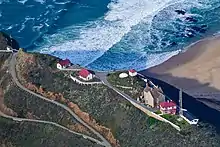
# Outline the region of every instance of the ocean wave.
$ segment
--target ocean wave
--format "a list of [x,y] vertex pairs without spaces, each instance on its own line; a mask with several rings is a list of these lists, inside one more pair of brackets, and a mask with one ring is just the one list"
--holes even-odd
[[[109,11],[102,17],[94,21],[90,21],[82,24],[75,25],[59,30],[54,34],[48,34],[44,35],[41,42],[36,42],[35,45],[38,46],[34,51],[39,51],[43,53],[50,54],[64,58],[69,58],[74,63],[81,64],[85,66],[98,67],[99,65],[95,64],[97,60],[101,60],[104,53],[110,49],[116,52],[126,51],[131,53],[134,51],[141,53],[148,53],[140,59],[143,59],[138,62],[140,63],[145,67],[149,65],[144,64],[151,55],[156,55],[158,51],[162,52],[165,47],[169,48],[171,44],[175,44],[175,42],[170,42],[169,38],[166,34],[171,34],[175,39],[175,33],[180,33],[180,30],[184,32],[185,24],[175,26],[173,24],[182,23],[175,20],[179,18],[185,20],[173,11],[176,9],[190,9],[195,6],[198,9],[204,9],[209,6],[202,3],[198,0],[192,2],[188,0],[184,0],[180,1],[176,0],[138,0],[140,1],[132,0],[119,0],[115,1],[112,1],[108,6]],[[124,61],[123,64],[118,63],[112,66],[117,66],[119,69],[128,64],[134,66],[139,63],[137,62],[132,64],[128,61]],[[193,16],[197,14],[187,13],[186,16]],[[171,55],[174,53],[170,50]],[[171,21],[176,21],[175,23]],[[158,54],[160,58],[162,57]]]
[[0,4],[4,3],[8,3],[10,1],[8,0],[0,0]]
[[45,0],[33,0],[36,2],[43,4],[47,1]]
[[[179,54],[181,51],[182,50],[176,50],[176,51],[157,53],[147,53],[147,54],[144,52],[140,53],[140,52],[138,53],[139,57],[135,58],[128,57],[129,59],[130,60],[125,60],[122,58],[117,58],[117,64],[110,61],[102,60],[98,60],[98,62],[96,62],[96,61],[86,66],[88,67],[86,68],[93,69],[104,71],[112,70],[123,69],[125,70],[130,69],[143,70],[160,64],[164,62],[175,55]],[[113,59],[111,60],[116,60],[113,56]]]
[[[84,51],[89,50],[100,51],[96,58],[87,63],[89,64],[99,57],[105,52],[119,42],[127,33],[131,31],[132,27],[140,23],[148,16],[152,16],[156,15],[158,11],[173,4],[179,2],[176,0],[166,0],[162,2],[159,0],[138,0],[140,1],[132,0],[120,0],[116,2],[112,2],[108,5],[109,11],[104,17],[94,22],[90,22],[86,25],[80,26],[78,27],[74,26],[59,31],[66,32],[72,32],[74,33],[76,29],[79,29],[79,36],[74,40],[67,40],[63,42],[54,42],[52,41],[59,37],[64,38],[66,37],[61,37],[60,32],[56,34],[50,35],[44,35],[44,39],[46,43],[42,45],[39,49],[44,53],[52,53],[55,51],[59,51],[80,50]],[[102,52],[102,54],[99,53]]]
[[17,2],[22,3],[20,4],[24,4],[29,0],[17,0]]

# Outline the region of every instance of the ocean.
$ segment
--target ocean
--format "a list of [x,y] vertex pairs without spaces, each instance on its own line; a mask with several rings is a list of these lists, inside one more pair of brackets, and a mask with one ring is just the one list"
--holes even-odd
[[0,29],[10,34],[20,43],[20,46],[30,52],[40,52],[46,54],[50,54],[64,59],[66,58],[70,59],[72,63],[79,64],[88,68],[98,70],[108,70],[129,69],[133,68],[137,70],[145,69],[154,66],[163,62],[182,51],[187,46],[191,43],[208,36],[219,34],[220,28],[220,0],[125,0],[0,0]]

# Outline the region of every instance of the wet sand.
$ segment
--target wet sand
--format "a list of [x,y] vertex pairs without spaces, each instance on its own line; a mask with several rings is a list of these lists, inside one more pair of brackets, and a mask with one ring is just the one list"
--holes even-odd
[[151,68],[141,71],[142,74],[154,77],[166,82],[179,88],[183,88],[183,91],[209,106],[220,111],[220,36],[211,38],[199,41],[193,44],[186,49],[186,51],[175,56],[174,56],[167,61],[161,64]]

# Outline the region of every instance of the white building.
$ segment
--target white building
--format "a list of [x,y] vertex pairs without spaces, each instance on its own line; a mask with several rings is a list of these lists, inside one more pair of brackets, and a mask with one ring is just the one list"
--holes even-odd
[[82,80],[88,81],[93,79],[94,75],[86,69],[81,69],[79,73],[79,78],[84,79]]
[[57,63],[57,68],[60,69],[60,70],[68,67],[71,66],[71,63],[69,59],[64,59],[66,60],[62,60]]
[[129,70],[129,74],[132,78],[133,77],[137,75],[137,71],[133,69]]

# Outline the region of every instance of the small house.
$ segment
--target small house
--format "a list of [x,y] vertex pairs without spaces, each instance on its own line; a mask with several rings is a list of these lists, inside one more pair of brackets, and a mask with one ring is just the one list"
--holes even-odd
[[79,72],[79,78],[80,78],[86,81],[92,80],[94,76],[91,72],[86,69],[81,69]]
[[162,113],[163,114],[174,114],[172,115],[176,114],[177,107],[176,103],[175,103],[172,101],[164,101],[166,102],[161,102],[160,105],[160,110]]
[[57,63],[57,68],[59,69],[63,69],[68,67],[71,66],[71,63],[69,59],[64,59],[66,60],[62,60]]
[[137,71],[134,69],[132,69],[128,71],[130,76],[133,77],[137,75]]

